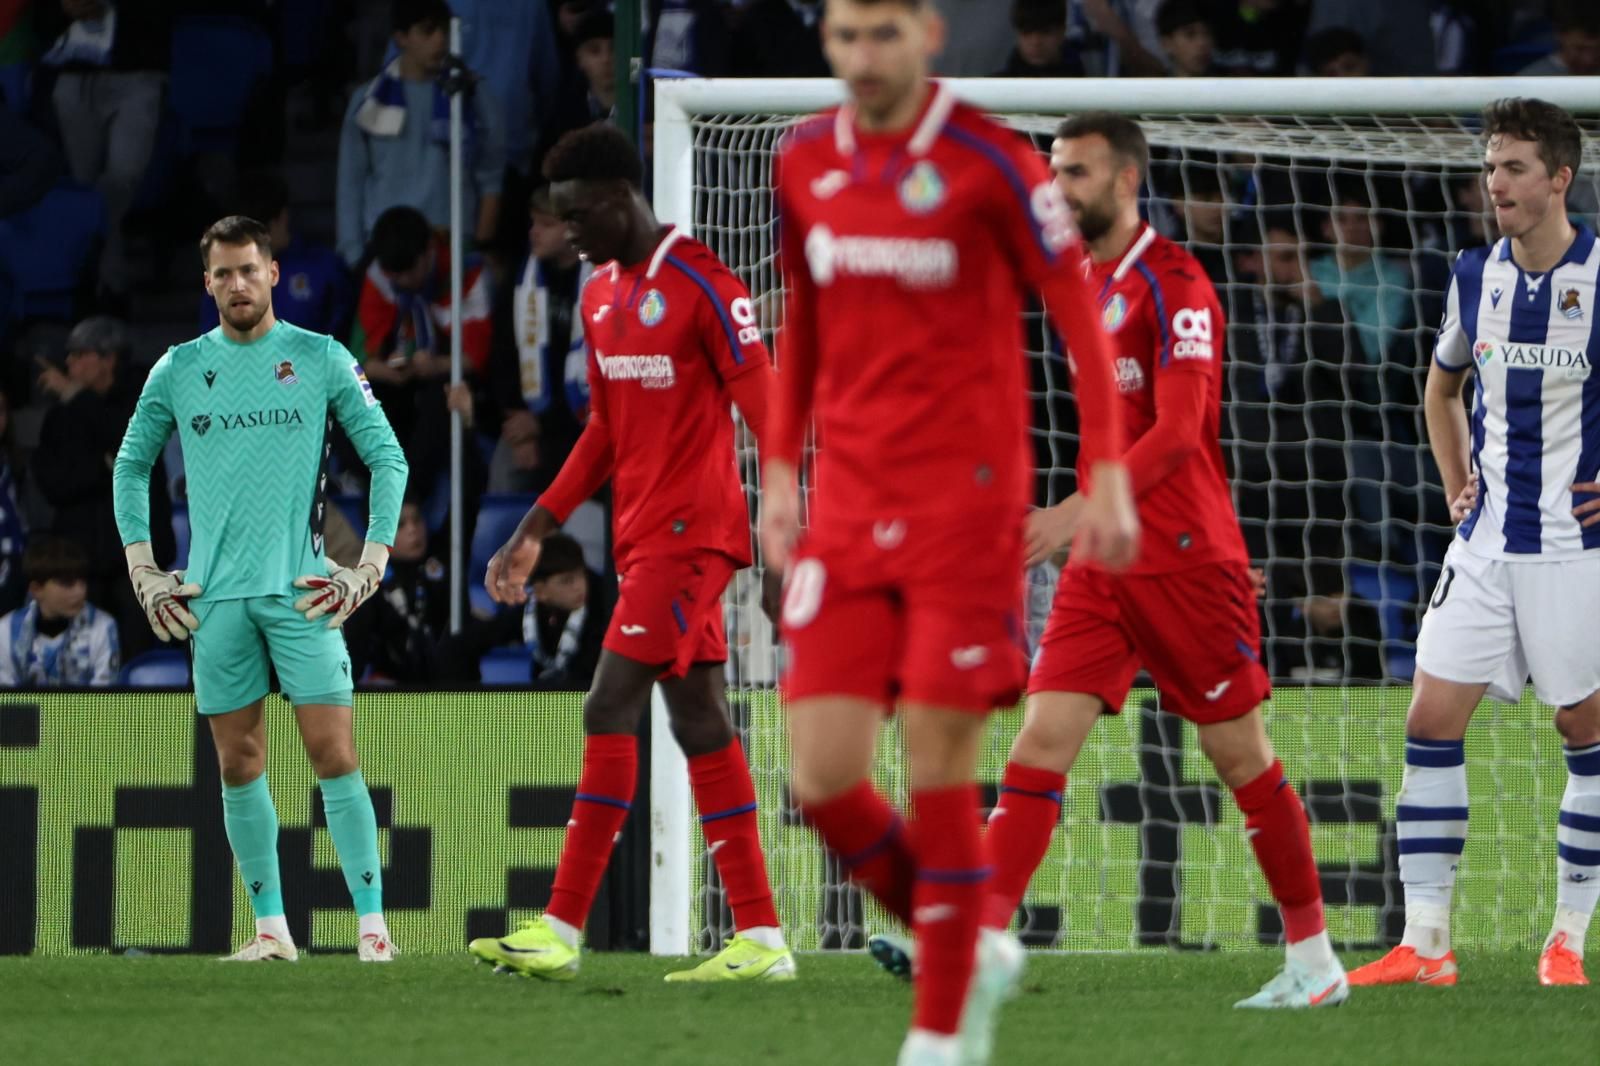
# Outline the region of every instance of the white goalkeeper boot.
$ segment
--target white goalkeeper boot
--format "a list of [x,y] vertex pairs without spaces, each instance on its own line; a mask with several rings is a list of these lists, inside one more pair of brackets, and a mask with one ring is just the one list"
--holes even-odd
[[897,1059],[897,1066],[963,1066],[960,1038],[918,1029],[912,1029],[908,1034]]
[[1295,958],[1289,958],[1279,973],[1256,994],[1236,1003],[1235,1008],[1254,1009],[1288,1009],[1337,1006],[1349,998],[1349,985],[1343,966],[1335,959],[1323,968],[1315,968]]
[[258,933],[234,954],[217,960],[225,962],[297,961],[298,956],[294,943],[263,933]]

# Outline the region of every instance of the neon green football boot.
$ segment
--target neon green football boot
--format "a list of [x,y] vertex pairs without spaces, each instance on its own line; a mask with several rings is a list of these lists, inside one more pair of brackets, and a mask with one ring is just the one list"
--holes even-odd
[[664,980],[672,982],[788,981],[796,978],[796,967],[792,953],[786,948],[769,949],[753,940],[736,935],[719,954],[691,969],[668,974]]
[[569,946],[544,917],[535,920],[521,922],[515,932],[500,938],[477,938],[468,943],[470,953],[481,960],[526,976],[555,981],[571,981],[577,976],[580,963],[580,949]]

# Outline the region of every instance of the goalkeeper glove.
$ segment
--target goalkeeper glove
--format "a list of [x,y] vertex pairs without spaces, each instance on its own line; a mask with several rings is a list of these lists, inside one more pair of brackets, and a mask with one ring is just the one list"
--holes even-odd
[[347,568],[330,561],[328,576],[304,575],[292,582],[295,588],[313,590],[295,602],[295,609],[303,612],[308,621],[314,621],[326,615],[331,615],[327,628],[332,629],[340,627],[358,607],[376,591],[387,567],[390,549],[382,544],[367,542],[357,567]]
[[130,578],[140,605],[144,610],[156,636],[163,642],[187,640],[200,622],[186,607],[186,601],[201,594],[202,588],[195,584],[183,582],[183,572],[167,572],[156,566],[150,541],[129,544],[125,549]]

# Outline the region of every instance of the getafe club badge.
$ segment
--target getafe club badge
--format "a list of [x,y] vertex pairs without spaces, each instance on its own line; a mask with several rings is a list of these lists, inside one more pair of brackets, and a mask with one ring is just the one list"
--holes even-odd
[[1116,332],[1125,321],[1127,310],[1127,302],[1122,294],[1117,293],[1105,304],[1102,314],[1102,321],[1104,329],[1108,332]]
[[1583,316],[1578,289],[1567,289],[1562,295],[1558,306],[1565,316],[1573,320],[1580,320]]
[[663,295],[658,289],[651,289],[640,300],[638,306],[638,315],[640,323],[647,327],[653,327],[660,323],[666,314],[667,306]]
[[920,215],[932,212],[943,202],[946,194],[945,182],[936,167],[930,162],[923,160],[914,165],[902,179],[898,187],[899,199],[907,211]]
[[276,364],[274,372],[276,378],[279,383],[286,386],[293,385],[298,383],[291,361],[285,360]]

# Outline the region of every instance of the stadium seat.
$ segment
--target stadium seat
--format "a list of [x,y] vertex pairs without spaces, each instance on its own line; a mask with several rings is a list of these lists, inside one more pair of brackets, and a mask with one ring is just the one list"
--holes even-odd
[[1415,668],[1414,642],[1416,635],[1416,626],[1411,613],[1418,601],[1420,590],[1414,569],[1379,564],[1352,562],[1347,564],[1349,592],[1378,608],[1383,645],[1385,666],[1391,678],[1410,680]]
[[157,688],[176,687],[187,687],[190,682],[190,668],[187,655],[181,651],[161,649],[145,653],[124,664],[119,674],[119,683],[124,686]]
[[525,685],[531,683],[531,648],[521,645],[491,649],[480,661],[481,682],[487,685]]
[[585,563],[594,573],[603,574],[607,571],[607,553],[608,523],[607,514],[604,507],[594,500],[588,500],[576,507],[561,529],[577,541],[582,550]]
[[174,502],[172,506],[172,524],[176,547],[176,552],[173,568],[179,570],[187,568],[191,534],[187,504],[182,502]]
[[168,98],[184,129],[190,152],[222,152],[234,150],[252,97],[262,82],[272,74],[273,48],[269,34],[248,18],[224,15],[194,15],[179,18],[174,25],[171,41],[171,60]]
[[476,614],[486,615],[494,613],[496,607],[482,586],[489,559],[504,544],[535,500],[533,495],[507,494],[489,494],[482,498],[470,547],[467,575],[471,610]]
[[76,317],[75,299],[101,246],[106,229],[105,203],[100,192],[63,180],[32,208],[0,221],[0,272],[15,280],[10,316],[17,319],[50,318],[71,321]]

